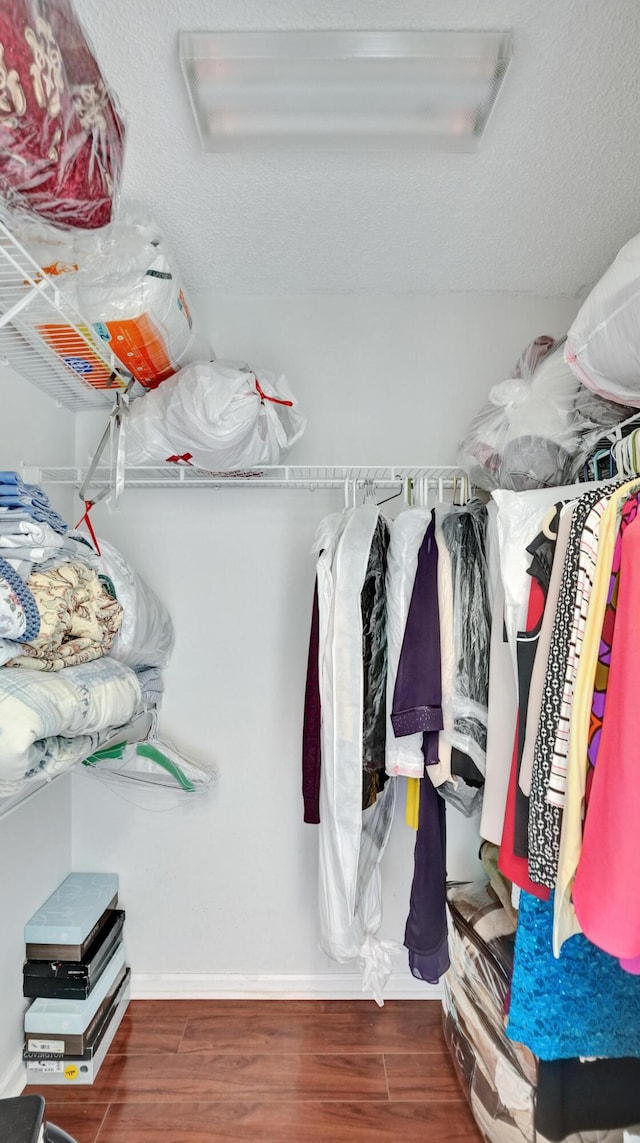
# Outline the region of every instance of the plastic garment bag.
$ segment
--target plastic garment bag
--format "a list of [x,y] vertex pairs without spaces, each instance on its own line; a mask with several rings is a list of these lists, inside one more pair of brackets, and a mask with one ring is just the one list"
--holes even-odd
[[424,773],[424,756],[422,750],[422,732],[396,738],[391,720],[395,683],[414,584],[420,548],[431,517],[431,511],[427,509],[413,508],[400,514],[391,524],[391,536],[387,559],[386,593],[387,597],[387,646],[388,650],[387,703],[386,770],[390,776],[407,776],[421,778]]
[[451,745],[470,757],[483,775],[486,768],[486,746],[488,710],[489,651],[491,627],[490,595],[486,540],[487,526],[487,509],[481,501],[474,499],[462,508],[454,508],[442,521],[442,531],[451,559],[454,601],[454,646],[456,658],[450,707],[454,722],[452,731],[445,728],[445,736]]
[[381,923],[381,886],[379,864],[389,837],[395,801],[395,784],[391,779],[372,807],[362,813],[363,755],[363,631],[361,597],[371,547],[378,519],[378,508],[371,504],[325,519],[316,537],[319,614],[319,669],[322,710],[322,763],[320,792],[319,875],[320,947],[339,964],[357,959],[363,970],[363,990],[372,992],[377,1004],[382,1004],[383,989],[392,967],[391,956],[399,947],[376,936]]

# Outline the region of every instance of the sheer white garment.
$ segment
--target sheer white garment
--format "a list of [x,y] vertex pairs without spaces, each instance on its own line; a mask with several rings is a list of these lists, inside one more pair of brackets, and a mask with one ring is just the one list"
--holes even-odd
[[363,634],[361,596],[378,515],[376,505],[366,505],[329,518],[322,522],[316,538],[319,612],[319,674],[322,717],[322,760],[320,789],[319,884],[320,942],[322,949],[339,964],[357,959],[363,971],[363,990],[371,992],[379,1005],[383,1003],[382,993],[392,968],[391,956],[400,947],[377,937],[382,918],[380,864],[389,836],[395,802],[395,782],[389,779],[384,791],[364,814],[362,810],[363,714]]
[[531,561],[527,546],[533,541],[543,525],[547,512],[555,503],[572,500],[593,489],[597,489],[602,483],[588,483],[559,487],[548,487],[518,492],[498,490],[491,495],[498,507],[497,525],[500,553],[500,571],[505,598],[504,619],[512,663],[512,668],[516,690],[518,685],[517,656],[517,632],[525,628],[528,603],[530,580],[527,570]]

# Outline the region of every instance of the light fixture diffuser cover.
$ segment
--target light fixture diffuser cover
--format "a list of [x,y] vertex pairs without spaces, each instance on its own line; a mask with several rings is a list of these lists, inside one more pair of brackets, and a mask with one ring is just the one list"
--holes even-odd
[[203,148],[208,151],[417,149],[455,151],[475,151],[501,86],[513,51],[510,32],[299,31],[275,32],[199,32],[180,32],[180,60]]

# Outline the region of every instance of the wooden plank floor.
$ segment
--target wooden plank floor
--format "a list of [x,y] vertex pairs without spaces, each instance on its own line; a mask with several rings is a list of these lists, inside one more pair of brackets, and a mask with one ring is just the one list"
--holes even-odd
[[450,1062],[442,1036],[440,1006],[436,1002],[390,1001],[381,1010],[371,1001],[176,1001],[133,1001],[94,1086],[27,1088],[28,1093],[41,1091],[47,1101],[47,1117],[82,1143],[314,1143],[459,1143],[482,1143]]

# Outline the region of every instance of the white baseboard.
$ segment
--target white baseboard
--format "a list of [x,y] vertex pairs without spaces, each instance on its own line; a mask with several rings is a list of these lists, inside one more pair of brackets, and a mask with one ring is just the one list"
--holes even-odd
[[[355,973],[283,974],[138,973],[134,971],[132,975],[132,999],[368,999],[362,988],[362,977]],[[422,983],[407,973],[394,973],[385,988],[384,999],[393,1000],[417,999],[430,1000],[441,1000],[442,987]]]
[[17,1055],[0,1076],[0,1098],[11,1098],[21,1094],[26,1084],[26,1068],[22,1056],[22,1047]]

